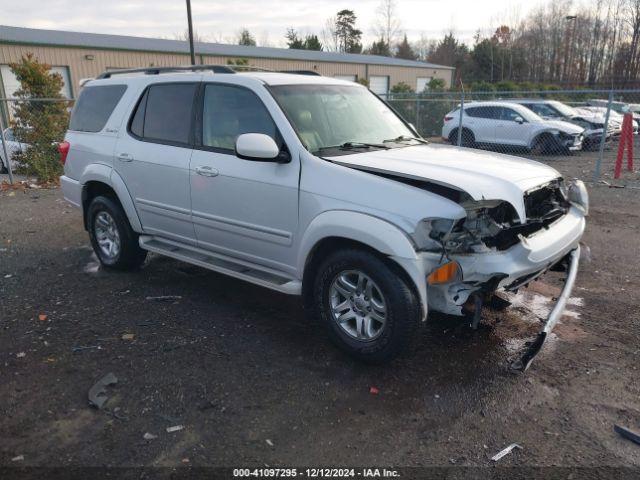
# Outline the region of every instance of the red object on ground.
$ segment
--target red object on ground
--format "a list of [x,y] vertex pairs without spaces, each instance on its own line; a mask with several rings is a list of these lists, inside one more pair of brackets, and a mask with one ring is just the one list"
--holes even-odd
[[373,386],[371,386],[370,389],[370,394],[375,395],[379,394],[379,389]]
[[614,178],[616,179],[620,178],[622,167],[622,161],[624,154],[625,147],[627,147],[627,169],[632,172],[633,168],[633,149],[634,145],[633,132],[633,115],[630,113],[626,113],[624,117],[622,129],[614,172]]

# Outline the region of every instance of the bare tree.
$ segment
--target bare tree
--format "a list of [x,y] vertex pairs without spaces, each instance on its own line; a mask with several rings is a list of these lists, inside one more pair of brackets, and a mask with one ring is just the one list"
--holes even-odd
[[398,38],[400,34],[401,24],[397,14],[397,4],[396,0],[381,0],[379,5],[376,10],[376,21],[373,29],[374,33],[378,38],[382,38],[387,44],[391,48]]
[[331,51],[335,52],[339,50],[340,42],[338,32],[336,27],[337,19],[335,16],[329,18],[325,21],[325,25],[321,32],[323,43],[327,51]]
[[[185,29],[184,31],[180,33],[176,33],[173,35],[173,39],[177,40],[188,41],[189,39],[189,33],[188,29]],[[195,43],[203,42],[207,42],[207,37],[194,30],[193,33],[193,38]]]

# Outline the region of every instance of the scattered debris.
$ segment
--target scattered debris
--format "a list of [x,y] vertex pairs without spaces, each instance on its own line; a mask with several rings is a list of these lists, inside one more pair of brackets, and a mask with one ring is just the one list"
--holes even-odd
[[24,455],[19,455],[17,456],[12,458],[11,461],[15,462],[18,461],[23,461],[24,459]]
[[380,392],[378,388],[374,386],[371,386],[369,392],[373,395],[378,395]]
[[130,341],[134,340],[135,336],[134,334],[130,333],[126,333],[121,336],[122,340],[126,340]]
[[516,443],[512,443],[512,444],[508,446],[499,452],[490,459],[493,461],[498,461],[502,458],[510,453],[515,449],[523,449],[520,445]]
[[614,431],[623,437],[639,445],[640,445],[640,433],[636,432],[624,427],[618,425],[614,425]]
[[158,438],[157,435],[152,434],[147,432],[147,433],[144,434],[143,437],[144,440],[153,440],[157,438]]
[[187,458],[183,458],[181,461],[182,463],[186,463],[185,464],[190,462],[191,461]]
[[72,352],[75,353],[77,353],[86,350],[95,349],[100,350],[103,348],[100,346],[74,346],[76,347],[72,347]]
[[97,382],[92,386],[88,393],[88,399],[91,405],[101,410],[108,399],[106,392],[106,387],[110,385],[114,385],[117,383],[117,379],[115,375],[110,372],[103,377]]
[[6,279],[9,279],[13,277],[13,275],[11,274],[8,274],[4,275],[5,280]]
[[23,358],[27,355],[26,354],[25,352],[20,352],[16,354],[16,357],[19,358]]
[[48,317],[46,314],[40,313],[38,316],[39,321],[43,321],[41,322],[47,321]]
[[267,439],[265,440],[267,444],[271,447],[275,446],[274,445],[273,442],[269,439]]
[[167,301],[165,302],[180,300],[182,299],[182,296],[178,295],[167,295],[165,296],[150,296],[146,297],[146,300],[151,301],[161,301],[159,302]]
[[167,427],[166,430],[167,433],[171,433],[183,430],[185,426],[181,425],[177,425],[175,426]]

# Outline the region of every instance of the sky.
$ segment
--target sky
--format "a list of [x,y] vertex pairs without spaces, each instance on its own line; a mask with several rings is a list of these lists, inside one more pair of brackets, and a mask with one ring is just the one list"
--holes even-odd
[[[183,0],[0,0],[0,25],[153,37],[172,38],[186,30],[186,8]],[[381,0],[228,0],[223,2],[214,0],[191,0],[194,26],[198,34],[208,41],[232,42],[242,28],[250,29],[260,44],[272,46],[284,46],[284,35],[288,27],[293,27],[302,33],[321,33],[326,19],[345,7],[354,10],[358,18],[357,26],[364,32],[365,45],[374,39],[373,25],[376,19],[376,10]],[[498,25],[523,16],[543,0],[396,0],[398,17],[403,31],[407,33],[410,40],[416,40],[422,36],[437,39],[452,28],[460,38],[470,43],[479,28],[487,33]]]

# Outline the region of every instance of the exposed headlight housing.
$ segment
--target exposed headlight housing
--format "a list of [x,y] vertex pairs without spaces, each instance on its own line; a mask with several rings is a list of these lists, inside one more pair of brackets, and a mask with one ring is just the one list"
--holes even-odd
[[419,223],[413,236],[413,238],[419,250],[439,250],[452,230],[456,221],[452,219],[442,218],[427,218],[429,219],[424,219]]
[[583,181],[576,179],[567,182],[567,198],[572,204],[578,208],[583,212],[585,216],[589,214],[589,197],[588,192],[585,185]]

